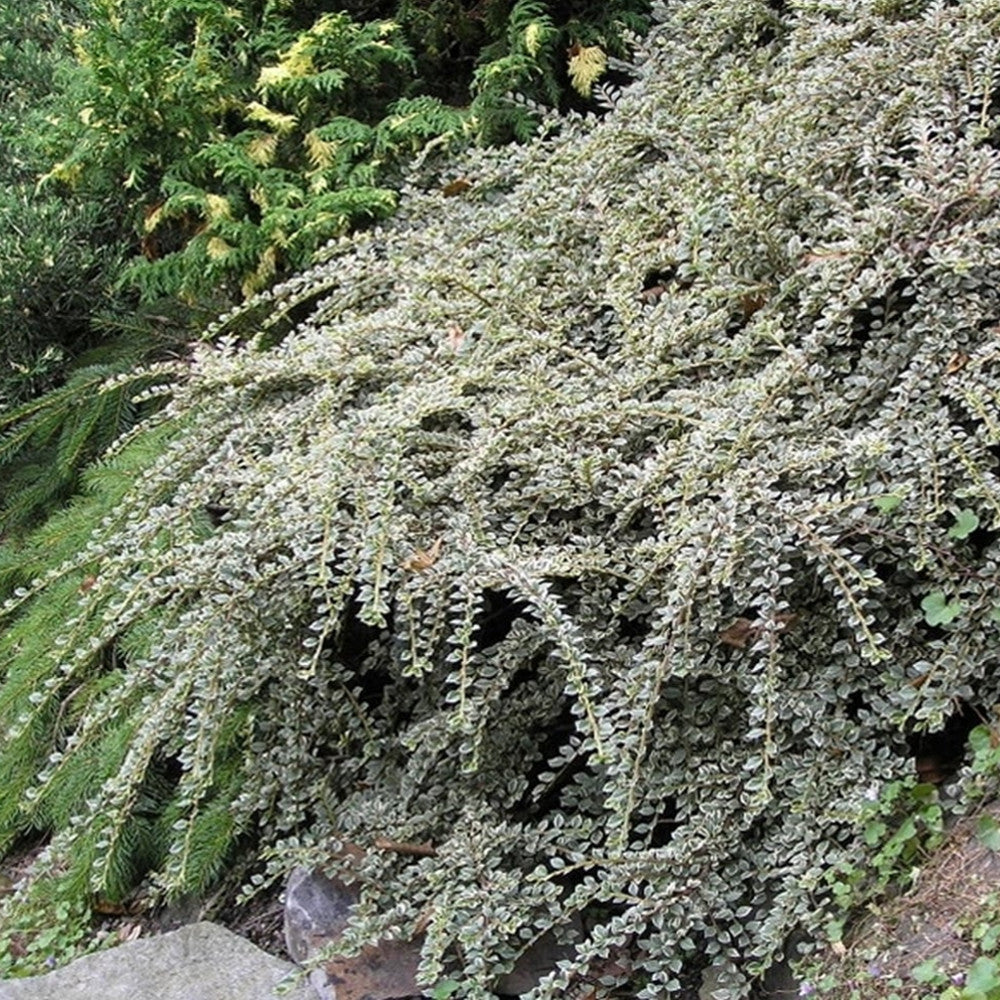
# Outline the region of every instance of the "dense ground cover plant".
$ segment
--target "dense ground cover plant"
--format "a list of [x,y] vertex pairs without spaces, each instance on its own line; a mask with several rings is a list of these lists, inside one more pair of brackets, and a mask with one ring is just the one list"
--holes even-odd
[[332,244],[315,267],[224,318],[192,360],[151,373],[177,381],[168,405],[88,475],[88,492],[37,536],[33,581],[4,606],[0,850],[35,829],[53,834],[29,881],[3,903],[4,935],[37,961],[40,929],[87,916],[80,901],[204,890],[241,851],[269,859],[271,875],[309,858],[336,866],[339,845],[434,841],[433,858],[369,850],[352,941],[422,932],[428,984],[450,979],[477,997],[534,937],[554,928],[576,943],[576,957],[535,992],[562,997],[576,976],[604,976],[647,998],[685,989],[709,963],[723,992],[742,997],[796,929],[819,926],[839,861],[864,859],[873,796],[908,773],[906,731],[937,726],[960,707],[1000,702],[997,468],[1000,457],[1000,295],[991,272],[998,245],[997,2],[891,4],[696,0],[669,5],[609,118],[549,120],[547,140],[469,155],[454,172],[407,191],[392,223]]

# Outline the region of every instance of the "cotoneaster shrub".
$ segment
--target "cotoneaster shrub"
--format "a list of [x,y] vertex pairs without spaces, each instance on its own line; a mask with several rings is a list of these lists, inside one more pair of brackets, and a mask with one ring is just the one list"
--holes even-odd
[[[35,829],[53,835],[28,880],[2,903],[2,933],[37,965],[40,928],[86,920],[86,902],[135,894],[147,902],[209,887],[239,855],[269,860],[255,883],[308,859],[336,867],[344,843],[368,847],[351,942],[423,932],[426,982],[452,978],[477,998],[532,940],[552,928],[575,943],[575,955],[532,994],[560,998],[581,975],[599,977],[649,999],[692,987],[709,965],[724,996],[744,997],[796,928],[816,930],[830,901],[829,871],[866,858],[858,823],[883,785],[907,775],[905,732],[938,726],[963,703],[988,710],[1000,700],[997,467],[1000,460],[997,93],[999,2],[903,4],[694,0],[670,5],[607,120],[550,120],[544,141],[471,155],[452,176],[416,178],[392,224],[330,245],[321,264],[224,319],[193,360],[155,374],[177,380],[169,404],[89,474],[89,492],[37,537],[35,576],[4,608],[0,848]],[[378,839],[435,843],[436,857],[417,858],[372,848]]]

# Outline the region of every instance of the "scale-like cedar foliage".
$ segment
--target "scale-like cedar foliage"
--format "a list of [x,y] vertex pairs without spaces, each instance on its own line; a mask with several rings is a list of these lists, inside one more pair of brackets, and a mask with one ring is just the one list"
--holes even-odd
[[758,0],[673,2],[608,119],[555,121],[545,142],[472,155],[444,190],[408,191],[392,225],[332,244],[320,265],[221,321],[221,343],[202,349],[155,425],[91,474],[92,493],[38,541],[58,564],[8,605],[3,651],[0,847],[34,825],[55,831],[31,883],[3,903],[6,933],[44,925],[39,913],[81,893],[123,894],[144,869],[148,886],[171,895],[209,883],[241,842],[274,849],[273,870],[348,842],[433,841],[435,858],[371,850],[361,867],[366,903],[354,939],[423,929],[428,982],[448,973],[476,997],[546,928],[576,935],[576,960],[543,983],[537,997],[563,997],[575,974],[621,970],[603,959],[627,951],[631,995],[663,997],[712,963],[721,988],[742,997],[796,926],[816,927],[826,899],[825,874],[840,858],[864,859],[855,821],[881,785],[906,773],[904,731],[937,726],[963,702],[988,708],[1000,701],[999,493],[1000,347],[997,0],[923,4],[795,2],[781,14]]

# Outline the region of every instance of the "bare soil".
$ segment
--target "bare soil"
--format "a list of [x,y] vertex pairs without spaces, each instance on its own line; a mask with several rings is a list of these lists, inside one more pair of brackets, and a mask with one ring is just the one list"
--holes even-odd
[[[831,989],[818,991],[823,1000],[896,1000],[916,1000],[939,996],[943,985],[961,985],[965,973],[980,953],[974,934],[977,925],[1000,922],[1000,853],[987,847],[975,833],[980,815],[986,814],[1000,819],[1000,803],[995,803],[976,814],[961,818],[953,827],[944,843],[919,871],[912,890],[882,904],[860,919],[850,930],[842,953],[827,955],[822,972],[838,984]],[[934,960],[941,978],[932,983],[920,983],[913,977],[913,970],[928,960]]]

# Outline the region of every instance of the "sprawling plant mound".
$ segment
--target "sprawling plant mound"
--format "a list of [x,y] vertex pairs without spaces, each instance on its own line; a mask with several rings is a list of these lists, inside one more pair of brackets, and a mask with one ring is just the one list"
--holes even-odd
[[32,827],[54,831],[30,884],[7,902],[5,919],[30,945],[45,905],[65,915],[80,898],[125,895],[137,882],[166,895],[205,888],[240,849],[279,847],[275,867],[349,843],[434,842],[436,857],[368,850],[357,937],[423,932],[428,983],[452,974],[478,997],[532,938],[553,927],[576,939],[576,959],[537,993],[559,997],[579,971],[629,978],[634,994],[661,997],[710,962],[736,997],[779,951],[791,927],[814,924],[831,864],[864,855],[854,825],[869,795],[907,770],[905,732],[936,726],[960,705],[1000,702],[997,467],[1000,456],[998,4],[797,3],[780,16],[757,0],[672,3],[612,116],[557,122],[543,143],[475,156],[427,192],[411,191],[392,226],[335,244],[315,269],[222,321],[220,341],[180,368],[171,404],[90,477],[90,493],[39,537],[37,580],[7,607],[0,816],[3,846]]

